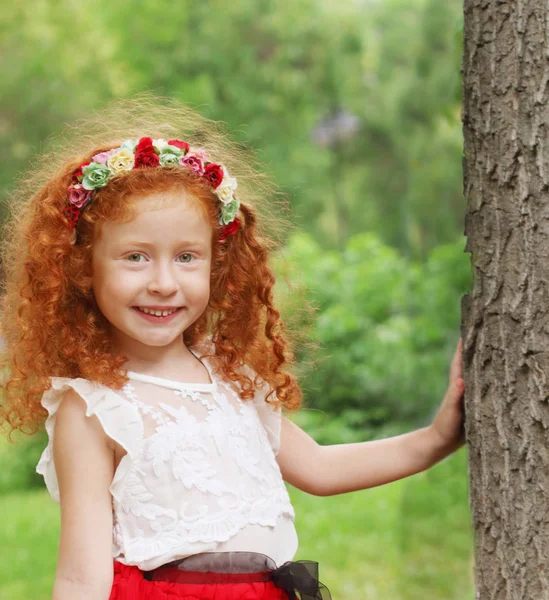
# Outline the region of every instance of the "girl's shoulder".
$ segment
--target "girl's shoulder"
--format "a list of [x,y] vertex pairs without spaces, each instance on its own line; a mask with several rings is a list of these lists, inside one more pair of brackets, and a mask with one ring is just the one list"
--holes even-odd
[[125,400],[121,394],[105,385],[82,378],[50,377],[51,386],[42,394],[41,405],[46,409],[48,414],[45,423],[45,427],[48,437],[48,443],[35,470],[44,476],[46,484],[53,499],[59,503],[59,490],[53,460],[53,441],[58,410],[62,402],[70,391],[75,392],[84,402],[86,406],[86,417],[96,416],[108,438],[120,444],[130,456],[136,456],[139,450],[139,444],[143,437],[143,423],[138,411],[131,403]]
[[105,406],[120,405],[124,404],[123,399],[117,391],[99,382],[93,381],[79,377],[75,378],[63,377],[50,377],[50,387],[44,391],[42,398],[41,403],[46,409],[51,408],[57,408],[67,392],[72,391],[77,393],[85,402],[88,407],[88,411],[91,412],[100,408],[104,409]]
[[108,426],[121,425],[125,422],[136,426],[141,422],[134,406],[124,398],[120,391],[115,390],[101,383],[82,378],[50,377],[51,386],[43,394],[41,401],[42,406],[48,411],[48,418],[54,417],[63,399],[69,391],[75,392],[86,404],[86,416],[96,415],[109,434]]

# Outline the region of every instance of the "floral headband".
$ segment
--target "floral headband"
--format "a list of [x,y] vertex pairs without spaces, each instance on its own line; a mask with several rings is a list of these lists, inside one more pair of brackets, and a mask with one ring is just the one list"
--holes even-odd
[[237,187],[237,180],[230,176],[223,165],[209,161],[207,154],[203,149],[190,147],[188,143],[175,139],[167,141],[162,139],[153,140],[149,137],[143,137],[138,140],[126,140],[120,147],[97,154],[87,163],[82,164],[74,173],[72,182],[68,189],[68,205],[63,211],[68,220],[70,229],[74,230],[83,211],[91,202],[96,190],[107,185],[112,177],[133,169],[182,165],[188,168],[211,185],[214,193],[220,201],[219,232],[219,242],[225,242],[228,236],[235,234],[242,223],[236,216],[240,203],[234,193]]

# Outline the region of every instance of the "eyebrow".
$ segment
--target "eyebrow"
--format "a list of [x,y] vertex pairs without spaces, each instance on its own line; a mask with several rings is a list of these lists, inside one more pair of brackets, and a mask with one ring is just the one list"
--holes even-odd
[[[143,246],[149,248],[154,248],[155,244],[143,241],[131,239],[125,240],[124,239],[119,242],[115,243],[120,246],[125,246],[134,245]],[[204,246],[203,242],[196,240],[181,240],[177,242],[177,246],[194,246],[192,247]]]

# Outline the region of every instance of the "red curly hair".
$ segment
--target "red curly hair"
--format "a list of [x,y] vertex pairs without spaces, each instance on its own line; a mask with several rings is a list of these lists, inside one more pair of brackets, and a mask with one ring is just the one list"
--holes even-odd
[[[301,406],[302,393],[295,377],[281,368],[291,365],[294,358],[291,344],[273,300],[275,278],[268,263],[271,252],[279,246],[282,235],[291,225],[282,215],[287,210],[255,158],[239,144],[231,143],[221,126],[180,103],[142,95],[130,100],[115,101],[104,112],[82,120],[67,130],[55,149],[39,158],[34,169],[26,173],[10,197],[2,244],[2,265],[4,273],[0,330],[5,344],[1,356],[4,376],[0,423],[11,432],[36,433],[47,414],[39,402],[44,391],[50,387],[50,377],[82,377],[119,390],[127,381],[125,358],[112,348],[108,324],[93,298],[91,260],[94,239],[102,222],[132,220],[135,198],[149,193],[184,189],[199,203],[212,226],[211,295],[205,313],[182,334],[186,345],[191,347],[211,335],[217,371],[227,380],[235,383],[243,400],[251,399],[260,382],[246,375],[241,366],[249,365],[270,387],[268,401],[292,410]],[[67,192],[74,170],[97,153],[119,146],[125,139],[145,136],[156,138],[178,138],[205,149],[216,162],[223,163],[238,182],[242,228],[222,245],[217,240],[218,205],[210,187],[188,169],[177,167],[137,169],[120,174],[99,190],[79,220],[79,244],[74,246],[63,210],[67,203]],[[261,210],[265,219],[257,218]]]

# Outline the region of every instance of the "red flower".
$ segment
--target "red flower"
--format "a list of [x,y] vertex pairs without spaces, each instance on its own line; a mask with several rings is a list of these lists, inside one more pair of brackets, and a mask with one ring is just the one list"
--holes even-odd
[[136,147],[134,162],[134,168],[149,168],[158,166],[160,162],[159,156],[156,154],[150,137],[142,137],[139,141]]
[[224,226],[220,229],[219,236],[219,242],[224,243],[227,237],[233,235],[239,230],[241,223],[239,219],[235,218],[232,222]]
[[80,165],[80,166],[73,174],[72,182],[75,183],[79,183],[82,181],[83,177],[83,169],[84,167],[89,165],[90,163],[91,162],[87,162]]
[[68,229],[72,230],[74,229],[79,219],[81,209],[71,204],[63,207],[63,213],[67,220]]
[[205,168],[203,177],[210,182],[214,189],[218,187],[221,183],[223,179],[223,171],[221,165],[214,163],[208,163]]
[[176,139],[172,139],[174,140],[169,140],[168,143],[169,145],[174,146],[180,149],[184,150],[185,153],[187,153],[189,149],[189,144],[183,141],[178,140]]
[[152,138],[148,137],[142,137],[138,142],[137,146],[136,147],[136,153],[139,151],[151,149],[152,151],[153,146],[153,142]]
[[159,156],[152,150],[148,152],[144,152],[136,153],[135,156],[134,168],[148,168],[157,167],[160,161]]

